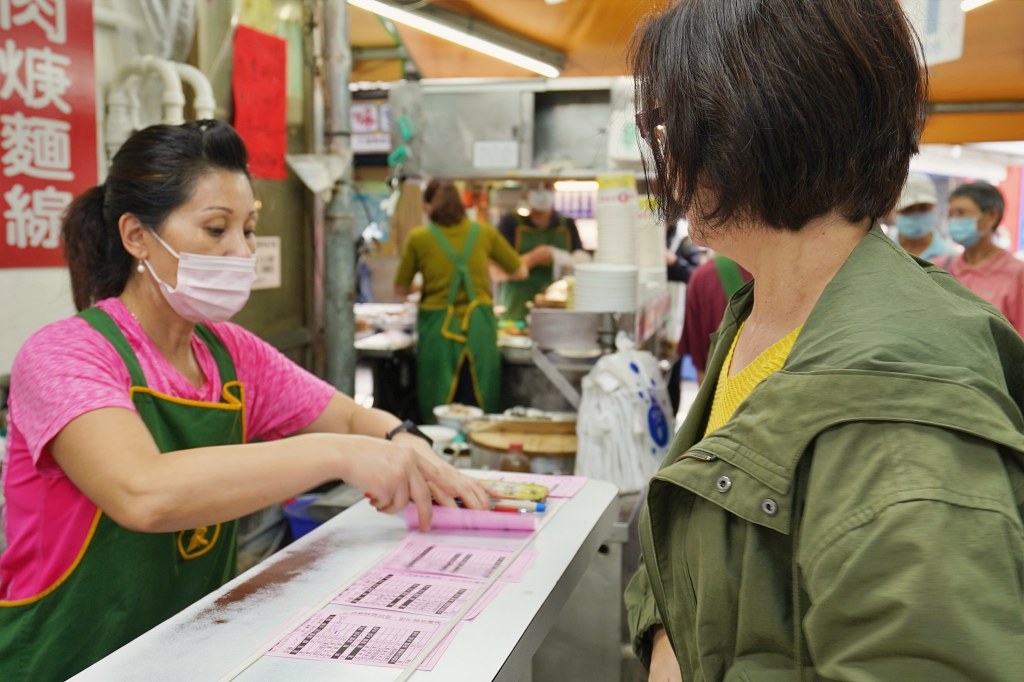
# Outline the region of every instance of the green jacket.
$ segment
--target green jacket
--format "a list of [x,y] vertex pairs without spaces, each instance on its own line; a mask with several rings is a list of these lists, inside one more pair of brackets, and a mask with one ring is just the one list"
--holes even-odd
[[755,389],[724,427],[702,439],[717,376],[740,321],[750,313],[754,282],[738,291],[725,315],[702,388],[661,469],[652,479],[639,527],[644,561],[625,593],[634,646],[646,663],[650,652],[650,627],[663,622],[686,680],[929,680],[1024,680],[1024,417],[1024,342],[995,308],[973,295],[943,271],[906,254],[876,227],[856,248],[826,289],[806,322],[783,368]]

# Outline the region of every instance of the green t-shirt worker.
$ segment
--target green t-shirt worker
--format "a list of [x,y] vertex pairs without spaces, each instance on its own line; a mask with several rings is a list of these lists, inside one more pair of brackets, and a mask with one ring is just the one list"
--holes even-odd
[[526,196],[530,213],[526,217],[513,213],[504,216],[499,223],[499,231],[521,256],[530,274],[523,281],[507,281],[502,284],[500,302],[505,307],[504,320],[525,321],[527,311],[527,302],[533,300],[535,295],[544,291],[553,280],[553,266],[557,250],[567,253],[582,251],[583,247],[574,220],[554,211],[554,192],[547,186],[530,190]]

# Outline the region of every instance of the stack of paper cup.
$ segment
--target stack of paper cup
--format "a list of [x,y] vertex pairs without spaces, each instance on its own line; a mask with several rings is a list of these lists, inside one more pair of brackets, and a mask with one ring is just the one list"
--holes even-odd
[[639,282],[644,283],[663,283],[667,281],[667,270],[665,260],[666,247],[665,242],[665,228],[663,223],[658,220],[651,209],[649,200],[641,200],[637,206],[634,221],[637,246],[637,263],[639,270]]
[[575,310],[593,312],[632,312],[636,310],[638,289],[637,269],[635,265],[600,263],[577,264],[575,275]]
[[598,246],[594,262],[601,263],[637,266],[637,241],[634,229],[634,217],[636,212],[637,194],[634,176],[627,174],[599,176],[595,214],[598,232]]
[[608,201],[599,203],[596,212],[598,231],[598,247],[595,257],[595,262],[602,263],[628,265],[637,265],[637,242],[633,224],[634,208],[630,203]]

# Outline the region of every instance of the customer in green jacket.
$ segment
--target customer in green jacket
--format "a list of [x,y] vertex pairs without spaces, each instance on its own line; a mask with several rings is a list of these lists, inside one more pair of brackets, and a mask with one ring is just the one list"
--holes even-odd
[[1024,415],[1024,343],[1001,314],[940,270],[910,256],[882,234],[875,221],[893,208],[918,145],[926,94],[914,38],[897,0],[683,0],[641,28],[632,51],[639,125],[652,144],[660,204],[668,217],[686,215],[693,240],[737,261],[754,276],[733,298],[718,332],[704,384],[660,471],[652,479],[638,526],[644,561],[625,594],[634,644],[654,680],[1024,680]]

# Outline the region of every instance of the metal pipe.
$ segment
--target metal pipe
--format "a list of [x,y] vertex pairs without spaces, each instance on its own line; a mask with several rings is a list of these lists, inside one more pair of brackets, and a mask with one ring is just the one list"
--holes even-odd
[[139,127],[139,102],[136,92],[140,79],[149,73],[154,73],[159,76],[163,84],[162,101],[162,123],[178,125],[184,122],[183,113],[185,98],[178,72],[168,61],[149,55],[144,55],[133,60],[120,69],[109,86],[106,102],[107,108],[104,126],[104,140],[108,159],[112,157],[134,130]]
[[193,106],[197,120],[213,119],[216,104],[211,83],[202,71],[192,65],[179,62],[170,62],[172,66],[177,72],[182,81],[188,83],[193,91]]
[[[352,192],[353,172],[350,160],[335,186],[326,210],[325,230],[325,328],[327,351],[327,380],[344,393],[353,395],[356,358],[354,343],[355,324],[354,317],[356,267]],[[326,0],[324,16],[325,44],[325,76],[328,93],[327,140],[328,152],[344,157],[351,144],[349,83],[351,78],[351,53],[348,41],[348,9],[346,0]]]
[[[313,192],[310,201],[310,210],[312,217],[312,275],[311,316],[314,338],[312,352],[312,366],[317,376],[326,376],[324,281],[324,246],[325,240],[324,227],[325,213],[323,192]],[[325,120],[323,45],[323,0],[318,0],[305,6],[309,9],[307,57],[310,63],[310,93],[307,114],[310,124],[307,130],[308,148],[317,154],[323,154],[325,149],[324,118]]]

